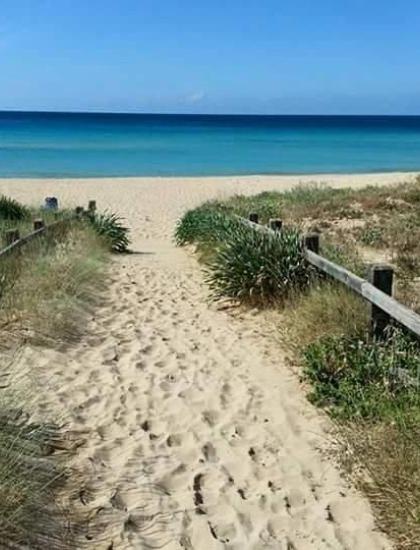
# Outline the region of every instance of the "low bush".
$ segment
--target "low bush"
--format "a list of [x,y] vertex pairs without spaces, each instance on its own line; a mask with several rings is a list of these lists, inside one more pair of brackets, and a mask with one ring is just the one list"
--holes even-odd
[[240,195],[236,195],[228,199],[222,203],[218,203],[219,207],[226,209],[230,212],[243,217],[247,218],[251,212],[257,213],[261,223],[267,223],[270,218],[276,218],[280,216],[284,202],[280,193],[272,191],[266,191],[256,195],[248,196]]
[[4,196],[0,196],[0,220],[9,220],[18,221],[26,219],[29,217],[30,213],[29,209],[14,199]]
[[195,244],[199,246],[207,244],[213,244],[214,246],[229,236],[241,223],[233,217],[222,210],[217,210],[219,204],[215,203],[207,203],[202,206],[189,211],[178,221],[175,231],[175,240],[178,246],[183,246],[189,244]]
[[402,412],[407,413],[413,411],[416,415],[420,405],[419,379],[420,367],[420,346],[416,341],[399,330],[393,328],[384,341],[373,340],[366,337],[362,339],[349,336],[330,336],[310,344],[303,353],[303,357],[305,373],[314,386],[309,396],[316,404],[328,407],[332,415],[350,419],[364,418],[379,419],[400,417]]
[[304,257],[301,236],[297,230],[290,228],[285,228],[277,234],[272,234],[260,231],[242,224],[236,227],[222,243],[207,268],[206,280],[215,299],[230,298],[253,302],[267,302],[284,299],[294,291],[308,287],[311,279],[312,270]]
[[124,225],[121,217],[114,213],[110,212],[105,212],[103,213],[96,213],[90,214],[89,219],[93,228],[97,234],[105,240],[111,250],[115,252],[122,253],[127,252],[130,241],[128,234],[129,234],[129,229]]

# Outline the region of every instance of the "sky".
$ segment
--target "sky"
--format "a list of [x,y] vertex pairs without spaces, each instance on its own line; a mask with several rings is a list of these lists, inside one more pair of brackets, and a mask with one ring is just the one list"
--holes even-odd
[[0,110],[39,110],[185,113],[321,114],[420,114],[420,0],[38,0],[0,0]]

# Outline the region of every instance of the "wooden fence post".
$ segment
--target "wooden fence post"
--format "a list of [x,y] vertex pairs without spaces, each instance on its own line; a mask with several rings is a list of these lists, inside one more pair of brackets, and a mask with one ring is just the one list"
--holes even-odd
[[[393,269],[391,266],[378,264],[379,265],[373,265],[370,269],[369,277],[371,284],[386,294],[392,297],[393,279]],[[390,316],[378,307],[372,304],[371,313],[371,333],[376,338],[383,338],[386,330],[390,323]]]
[[305,235],[304,240],[304,244],[305,248],[317,254],[319,254],[320,242],[320,237],[319,233],[309,233]]
[[44,220],[42,219],[35,219],[33,223],[33,227],[34,231],[36,231],[42,229],[45,225]]
[[90,200],[88,204],[88,209],[89,213],[95,213],[97,207],[96,204],[96,200]]
[[8,246],[12,244],[20,238],[19,230],[15,229],[10,229],[5,232],[5,240],[6,246]]
[[252,223],[258,224],[259,222],[259,214],[254,212],[249,214],[249,221],[254,222]]
[[283,223],[281,219],[270,219],[269,222],[269,226],[271,230],[276,231],[281,231]]

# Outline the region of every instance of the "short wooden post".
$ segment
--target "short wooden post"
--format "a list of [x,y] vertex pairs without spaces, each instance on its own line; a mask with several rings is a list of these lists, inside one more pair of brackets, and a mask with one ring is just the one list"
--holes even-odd
[[254,222],[252,223],[258,224],[259,222],[259,217],[258,213],[253,212],[249,214],[249,221]]
[[270,219],[269,222],[269,228],[274,231],[281,231],[283,223],[281,219]]
[[309,233],[305,235],[304,240],[304,244],[305,248],[317,254],[319,254],[320,242],[320,237],[319,233]]
[[[386,294],[392,297],[393,281],[393,269],[390,265],[377,264],[370,267],[369,277],[371,284]],[[385,334],[386,330],[390,323],[390,316],[378,307],[372,304],[371,313],[371,334],[376,338],[383,338]]]
[[33,227],[34,231],[36,231],[42,229],[45,225],[44,220],[42,219],[35,219],[33,223]]
[[95,213],[97,207],[96,204],[96,200],[90,200],[88,204],[88,209],[89,213]]
[[6,246],[8,246],[19,240],[20,237],[19,230],[15,229],[10,229],[5,232],[5,240]]
[[81,217],[83,215],[84,209],[82,206],[78,206],[75,208],[75,212],[76,216]]

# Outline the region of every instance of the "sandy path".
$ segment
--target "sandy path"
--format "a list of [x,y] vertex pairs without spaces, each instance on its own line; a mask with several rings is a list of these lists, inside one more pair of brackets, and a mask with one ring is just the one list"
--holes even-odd
[[[51,391],[43,407],[60,407],[69,411],[69,420],[76,429],[88,431],[87,443],[78,452],[76,466],[89,471],[92,480],[79,494],[82,504],[92,511],[92,525],[86,535],[87,548],[114,549],[166,548],[170,550],[325,549],[388,549],[385,539],[374,528],[372,515],[366,500],[345,484],[336,465],[321,451],[328,446],[328,421],[307,403],[295,377],[285,366],[280,352],[268,334],[274,328],[264,324],[260,315],[250,312],[239,319],[208,304],[201,273],[196,261],[172,245],[171,236],[175,219],[186,208],[206,198],[237,191],[250,192],[293,184],[298,178],[228,178],[224,180],[197,180],[41,181],[0,181],[0,189],[25,200],[38,201],[47,194],[55,194],[65,201],[85,203],[95,197],[100,206],[111,206],[127,217],[134,232],[133,250],[140,253],[115,259],[106,300],[91,320],[85,338],[66,352],[34,350],[28,360],[41,366]],[[351,177],[351,183],[361,184],[372,180],[372,176]],[[374,176],[373,181],[384,181],[384,176]],[[341,184],[341,176],[332,181]]]

